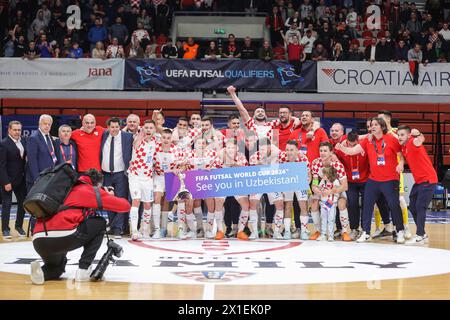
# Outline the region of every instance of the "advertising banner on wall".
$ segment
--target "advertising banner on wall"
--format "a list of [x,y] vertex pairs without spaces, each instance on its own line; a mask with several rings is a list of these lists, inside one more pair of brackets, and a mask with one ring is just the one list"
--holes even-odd
[[317,72],[318,92],[355,93],[399,94],[439,94],[450,95],[450,63],[436,63],[425,65],[419,64],[418,83],[414,84],[414,76],[409,63],[386,62],[337,62],[319,61],[317,67]]
[[33,89],[56,90],[123,90],[124,66],[124,59],[110,59],[106,60],[96,59],[50,59],[42,58],[34,60],[29,60],[18,58],[2,58],[0,61],[0,89]]
[[238,88],[253,89],[288,89],[302,91],[316,91],[316,63],[311,61],[305,62],[302,67],[300,72],[286,61],[273,61],[267,62],[260,60],[225,60],[213,61],[199,60],[165,59],[146,60],[140,59],[128,59],[125,63],[125,74],[124,89],[131,89],[158,88],[179,90],[192,89],[222,89],[232,85]]

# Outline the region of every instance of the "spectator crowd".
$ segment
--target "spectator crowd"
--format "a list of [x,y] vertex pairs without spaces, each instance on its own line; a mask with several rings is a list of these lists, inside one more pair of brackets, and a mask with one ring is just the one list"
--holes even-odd
[[[42,58],[135,58],[234,59],[261,59],[267,61],[274,59],[288,60],[298,69],[304,60],[359,61],[384,61],[399,62],[416,61],[420,63],[447,62],[450,54],[450,34],[449,25],[450,1],[440,0],[426,0],[425,10],[418,10],[415,2],[375,0],[367,1],[337,0],[38,0],[31,1],[14,0],[0,2],[0,54],[5,57]],[[266,13],[265,24],[270,34],[270,41],[246,37],[238,38],[231,33],[225,41],[218,39],[205,41],[191,37],[174,42],[168,37],[174,11],[240,12],[246,15]],[[67,8],[72,5],[79,5],[81,16],[80,29],[73,28]],[[378,5],[381,11],[381,17],[374,28],[370,25],[372,13],[366,14],[369,5]]]

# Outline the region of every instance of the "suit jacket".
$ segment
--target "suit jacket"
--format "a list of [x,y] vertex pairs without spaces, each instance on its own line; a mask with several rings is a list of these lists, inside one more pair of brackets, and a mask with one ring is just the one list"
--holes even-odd
[[24,155],[22,159],[20,156],[20,151],[13,140],[8,136],[0,142],[0,185],[3,186],[10,183],[14,186],[20,185],[23,181],[25,177],[26,153],[26,140],[22,137],[21,142],[24,148]]
[[[131,133],[125,132],[121,130],[118,134],[121,134],[122,156],[124,163],[125,167],[124,171],[126,172],[128,169],[131,160],[132,154],[133,140],[133,136]],[[106,140],[109,136],[109,131],[105,130],[102,137],[100,155],[100,165],[102,162],[103,150]]]
[[[48,168],[53,168],[55,165],[53,161],[45,140],[40,131],[38,129],[32,133],[28,139],[27,144],[27,166],[26,175],[27,183],[31,184],[35,182],[38,177],[40,172]],[[56,151],[56,148],[53,139],[51,138],[54,150]]]
[[[61,152],[61,147],[60,149],[61,142],[59,138],[55,140],[54,144],[56,148],[55,147],[56,155],[58,160],[58,164],[64,163],[64,159]],[[75,170],[79,171],[78,170],[78,152],[76,143],[74,141],[70,140],[69,143],[73,148],[74,153],[72,161],[73,162],[71,163],[75,165]]]

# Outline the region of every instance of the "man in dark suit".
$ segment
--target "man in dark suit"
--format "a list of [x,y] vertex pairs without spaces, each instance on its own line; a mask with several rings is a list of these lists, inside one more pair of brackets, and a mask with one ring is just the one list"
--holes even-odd
[[[39,117],[39,126],[38,130],[33,132],[28,139],[27,144],[27,162],[26,177],[27,191],[29,191],[38,177],[39,177],[40,172],[48,168],[53,168],[57,163],[56,149],[52,137],[50,136],[50,132],[53,121],[52,116],[44,114]],[[34,228],[35,219],[31,217],[30,224],[31,232]]]
[[[109,186],[113,187],[115,196],[128,199],[128,178],[126,174],[132,156],[133,134],[120,130],[120,119],[114,117],[107,120],[107,130],[103,133],[101,145],[100,158],[101,167],[104,174],[104,186]],[[119,214],[108,212],[109,220],[112,224],[111,228],[116,239],[121,238],[121,234],[123,230],[124,220],[129,215]]]
[[21,238],[26,235],[23,229],[24,212],[23,204],[26,194],[25,168],[26,156],[25,141],[21,139],[22,126],[19,121],[11,121],[8,125],[8,136],[0,142],[0,186],[2,198],[2,233],[4,239],[11,239],[9,224],[10,220],[10,213],[12,202],[12,193],[13,191],[17,199],[17,212],[15,224],[15,228]]
[[69,163],[77,172],[77,161],[78,163],[77,147],[75,142],[71,140],[72,129],[69,125],[65,124],[59,127],[58,132],[59,138],[55,140],[56,154],[57,154],[58,164],[63,163]]

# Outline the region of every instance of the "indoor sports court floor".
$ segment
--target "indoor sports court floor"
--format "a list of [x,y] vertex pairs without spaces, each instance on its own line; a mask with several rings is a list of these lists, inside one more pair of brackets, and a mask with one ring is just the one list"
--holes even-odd
[[[280,241],[264,239],[248,242],[233,240],[211,241],[202,239],[183,241],[171,239],[146,241],[137,243],[125,238],[116,241],[124,247],[124,253],[115,266],[110,265],[105,274],[107,281],[96,283],[75,283],[73,279],[80,250],[68,254],[69,261],[63,280],[47,282],[41,286],[32,285],[29,276],[29,263],[38,257],[29,240],[18,240],[13,232],[13,241],[0,240],[0,299],[191,299],[196,300],[209,299],[361,299],[450,299],[450,212],[429,212],[427,219],[427,231],[431,240],[427,247],[412,247],[394,244],[390,238],[367,244],[346,243],[337,240],[333,243],[312,241]],[[104,246],[98,252],[98,260],[106,250]],[[415,232],[415,226],[411,223],[411,229]]]

